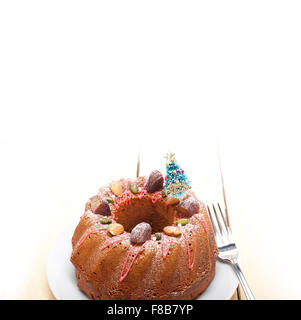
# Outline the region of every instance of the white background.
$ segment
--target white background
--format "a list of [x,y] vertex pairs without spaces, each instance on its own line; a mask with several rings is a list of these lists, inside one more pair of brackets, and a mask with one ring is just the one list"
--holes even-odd
[[300,126],[301,80],[301,5],[299,1],[141,1],[0,1],[0,199],[1,229],[0,298],[43,298],[36,295],[25,295],[33,288],[41,289],[35,273],[44,269],[49,247],[59,232],[82,214],[85,201],[96,192],[101,185],[120,176],[135,176],[137,152],[141,152],[141,172],[146,175],[154,168],[164,169],[164,155],[170,148],[191,179],[201,199],[210,202],[220,199],[220,188],[216,162],[216,140],[220,145],[232,227],[241,252],[245,274],[257,299],[301,299],[300,257],[299,253],[301,218],[300,184],[301,178]]

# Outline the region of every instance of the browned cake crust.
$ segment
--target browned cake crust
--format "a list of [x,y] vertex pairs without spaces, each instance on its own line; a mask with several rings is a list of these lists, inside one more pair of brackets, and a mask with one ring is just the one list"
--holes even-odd
[[[125,299],[132,300],[161,299],[165,300],[180,299],[193,299],[200,295],[207,287],[214,276],[217,253],[217,249],[211,223],[207,214],[206,208],[201,202],[198,212],[190,216],[187,225],[177,225],[180,235],[176,236],[163,233],[163,227],[175,225],[175,221],[184,216],[177,209],[177,205],[168,205],[169,198],[160,192],[150,193],[145,190],[146,177],[140,177],[134,181],[122,179],[118,181],[122,189],[122,195],[116,196],[109,186],[101,188],[98,194],[87,201],[84,215],[80,219],[72,238],[72,252],[71,261],[75,267],[79,288],[92,299]],[[109,225],[100,223],[103,215],[97,214],[101,203],[106,196],[114,199],[114,203],[109,203],[110,216],[105,217],[124,226],[124,232],[117,235],[110,234],[107,229]],[[141,244],[131,242],[130,235],[132,229],[140,222],[148,222],[152,227],[152,238]],[[133,182],[138,188],[138,193],[129,192],[129,187]],[[154,238],[154,233],[160,233],[160,240]],[[191,191],[188,196],[197,199]]]

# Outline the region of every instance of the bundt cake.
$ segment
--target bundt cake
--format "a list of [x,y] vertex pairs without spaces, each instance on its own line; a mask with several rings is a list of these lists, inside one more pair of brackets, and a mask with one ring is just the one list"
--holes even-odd
[[139,176],[136,180],[124,179],[114,181],[109,185],[100,188],[99,192],[86,203],[85,210],[74,232],[72,239],[72,252],[71,261],[75,267],[79,288],[92,299],[129,299],[134,300],[161,299],[165,300],[180,299],[193,299],[199,296],[207,287],[214,277],[217,254],[217,249],[211,224],[204,204],[196,198],[195,194],[190,189],[184,192],[172,193],[169,188],[164,187],[164,179],[161,173],[155,169],[148,178]]

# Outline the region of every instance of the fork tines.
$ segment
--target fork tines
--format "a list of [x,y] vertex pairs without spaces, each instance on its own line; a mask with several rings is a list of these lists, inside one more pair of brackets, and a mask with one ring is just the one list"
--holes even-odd
[[236,245],[232,239],[230,228],[227,223],[224,215],[219,203],[217,204],[218,210],[212,203],[212,210],[215,214],[213,215],[208,205],[207,207],[208,211],[212,224],[218,249],[218,256],[219,260],[223,262],[230,263],[233,267],[236,274],[243,288],[245,293],[248,300],[255,300],[254,296],[251,291],[243,274],[240,266],[238,260],[239,253]]
[[219,203],[217,203],[218,209],[219,210],[217,210],[213,203],[212,205],[213,211],[214,212],[214,216],[213,216],[209,207],[208,205],[207,207],[208,211],[213,227],[216,239],[218,235],[218,237],[223,243],[227,241],[225,240],[231,241],[231,232],[221,208]]

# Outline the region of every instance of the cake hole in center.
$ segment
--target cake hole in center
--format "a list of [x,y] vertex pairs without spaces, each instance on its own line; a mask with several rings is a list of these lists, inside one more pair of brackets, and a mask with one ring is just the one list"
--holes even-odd
[[152,233],[162,232],[164,227],[167,226],[172,225],[174,217],[173,209],[166,209],[164,203],[157,202],[152,204],[151,199],[133,199],[131,204],[123,206],[119,208],[115,215],[116,221],[124,226],[126,232],[130,232],[136,225],[142,222],[145,222],[150,224],[152,228]]

